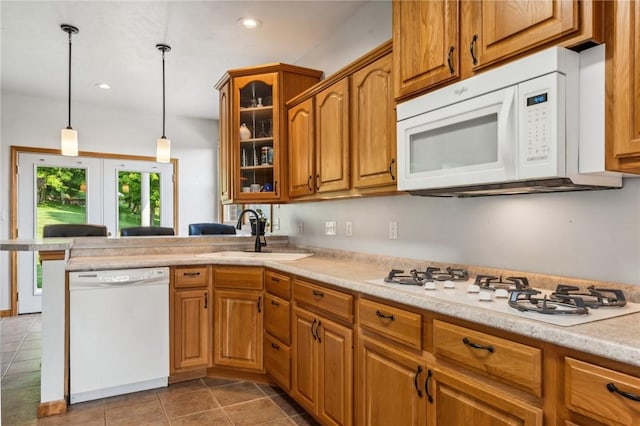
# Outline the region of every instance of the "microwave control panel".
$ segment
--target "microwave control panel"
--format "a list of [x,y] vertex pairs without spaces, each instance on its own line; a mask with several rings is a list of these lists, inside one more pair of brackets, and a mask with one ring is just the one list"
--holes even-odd
[[524,108],[525,119],[523,121],[525,128],[524,134],[526,138],[526,157],[526,162],[545,161],[549,159],[550,151],[550,133],[551,125],[550,121],[551,117],[549,106],[548,92],[542,92],[540,93],[526,97],[526,104]]

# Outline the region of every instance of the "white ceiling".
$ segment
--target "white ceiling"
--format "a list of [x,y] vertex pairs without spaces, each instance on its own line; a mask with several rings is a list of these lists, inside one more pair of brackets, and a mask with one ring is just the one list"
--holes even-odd
[[[1,82],[3,91],[61,99],[67,99],[68,36],[59,27],[65,23],[79,27],[79,33],[73,36],[72,73],[72,100],[112,107],[122,107],[157,112],[161,112],[162,76],[161,52],[154,47],[158,43],[168,43],[173,49],[165,55],[167,114],[218,119],[217,93],[213,87],[226,70],[274,62],[294,63],[315,47],[338,26],[367,1],[362,0],[346,1],[150,1],[20,1],[1,0]],[[252,16],[262,20],[262,26],[252,32],[237,24],[238,18]],[[97,89],[94,84],[105,82],[113,87],[109,90]]]

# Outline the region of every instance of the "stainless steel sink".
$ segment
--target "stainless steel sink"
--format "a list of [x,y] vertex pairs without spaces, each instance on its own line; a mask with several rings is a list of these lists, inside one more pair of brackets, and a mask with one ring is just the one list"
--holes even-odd
[[236,259],[257,259],[270,260],[293,261],[308,257],[313,255],[312,253],[286,252],[254,252],[232,251],[222,251],[218,252],[208,253],[196,255],[196,257],[209,258]]

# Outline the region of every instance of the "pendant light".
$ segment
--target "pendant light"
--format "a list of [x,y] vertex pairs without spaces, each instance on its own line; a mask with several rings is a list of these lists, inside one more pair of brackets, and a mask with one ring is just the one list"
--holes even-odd
[[72,42],[72,34],[77,34],[79,31],[77,27],[66,24],[62,24],[61,29],[68,34],[69,46],[68,78],[68,126],[61,130],[61,154],[67,156],[78,156],[78,148],[77,131],[72,129],[71,124],[71,64]]
[[163,163],[170,163],[170,140],[166,138],[165,133],[165,53],[171,50],[171,46],[164,44],[157,44],[156,48],[162,52],[162,105],[163,109],[162,116],[162,136],[157,141],[157,146],[156,161]]

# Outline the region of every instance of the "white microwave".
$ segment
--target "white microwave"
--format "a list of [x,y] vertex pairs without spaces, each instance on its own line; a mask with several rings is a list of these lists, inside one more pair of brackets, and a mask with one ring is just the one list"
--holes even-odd
[[615,188],[622,187],[621,175],[604,173],[604,46],[599,46],[581,54],[559,47],[552,48],[397,105],[398,189],[417,195],[451,196],[498,195],[520,193]]

